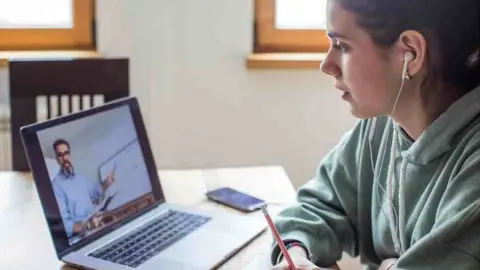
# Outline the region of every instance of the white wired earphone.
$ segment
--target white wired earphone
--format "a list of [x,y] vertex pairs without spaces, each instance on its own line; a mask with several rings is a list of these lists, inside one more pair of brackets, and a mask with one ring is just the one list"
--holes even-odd
[[[392,236],[394,241],[395,247],[401,254],[403,245],[401,244],[403,236],[403,231],[399,227],[404,225],[405,221],[404,220],[404,207],[399,207],[400,215],[399,217],[393,203],[393,181],[392,177],[393,173],[392,170],[394,169],[396,145],[397,140],[394,138],[392,144],[392,155],[389,163],[387,185],[387,192],[381,184],[374,180],[384,193],[387,193],[387,197],[390,207],[388,207],[388,215],[383,211],[383,207],[380,208],[388,218],[389,224],[392,231]],[[394,115],[397,103],[404,87],[405,80],[410,80],[411,78],[408,72],[408,65],[415,57],[414,53],[410,51],[407,51],[404,56],[404,63],[401,80],[401,85],[399,90],[391,113],[391,118]],[[372,124],[369,136],[370,142],[372,141],[376,122],[376,118],[374,118]],[[403,189],[401,184],[399,183],[400,188],[399,197],[399,203],[400,205],[404,204]],[[371,142],[370,145],[370,152],[373,172],[375,173],[375,169],[373,163],[373,152],[371,148]],[[383,165],[384,155],[380,162],[380,169]],[[377,192],[377,201],[381,206],[380,199]],[[399,218],[399,224],[393,223]],[[399,230],[400,240],[397,235],[397,231]],[[382,152],[385,153],[385,148]],[[394,136],[395,138],[395,130],[394,132]]]
[[404,56],[404,64],[402,72],[401,83],[400,89],[399,89],[391,114],[391,118],[394,115],[397,103],[402,92],[405,80],[410,80],[411,78],[408,72],[408,65],[415,57],[413,52],[409,51],[407,51]]
[[408,65],[415,57],[414,53],[410,51],[407,51],[404,56],[404,65],[402,74],[402,78],[404,78],[408,80],[410,80],[410,77],[408,73]]

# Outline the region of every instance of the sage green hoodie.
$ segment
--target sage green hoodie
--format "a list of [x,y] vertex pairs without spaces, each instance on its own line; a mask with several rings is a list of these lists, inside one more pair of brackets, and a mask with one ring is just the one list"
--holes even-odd
[[[315,177],[299,189],[296,204],[283,211],[276,217],[275,222],[284,240],[299,240],[307,246],[312,255],[312,261],[321,266],[331,265],[340,260],[343,251],[354,257],[360,256],[364,269],[377,269],[383,260],[389,258],[398,258],[396,269],[418,270],[423,269],[450,270],[459,269],[463,270],[480,269],[480,88],[476,88],[457,101],[422,133],[415,142],[396,124],[388,116],[360,121],[321,162]],[[276,263],[279,247],[274,245],[271,263]]]

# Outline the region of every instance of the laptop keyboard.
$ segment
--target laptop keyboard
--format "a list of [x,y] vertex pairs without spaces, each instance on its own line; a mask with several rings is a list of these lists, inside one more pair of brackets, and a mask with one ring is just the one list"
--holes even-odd
[[98,250],[88,255],[90,256],[135,268],[179,240],[209,221],[212,218],[171,210],[169,210],[166,214],[154,219],[141,227]]

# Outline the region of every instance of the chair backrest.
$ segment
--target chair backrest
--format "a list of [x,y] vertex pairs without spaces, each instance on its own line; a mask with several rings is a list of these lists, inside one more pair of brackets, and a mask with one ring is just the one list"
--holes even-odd
[[[9,63],[11,138],[12,167],[14,171],[30,171],[23,147],[20,136],[20,128],[25,125],[73,112],[79,110],[83,110],[95,106],[94,102],[98,96],[103,98],[102,102],[108,102],[121,98],[129,96],[129,60],[124,58],[118,59],[111,59],[98,58],[94,59],[52,60],[13,61]],[[42,118],[39,114],[39,107],[46,109],[46,115]],[[47,104],[38,104],[42,100]],[[74,107],[79,108],[74,111]]]

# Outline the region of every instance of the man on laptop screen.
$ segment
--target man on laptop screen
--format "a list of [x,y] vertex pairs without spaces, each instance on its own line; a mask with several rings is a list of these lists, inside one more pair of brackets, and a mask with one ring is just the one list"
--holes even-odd
[[[53,190],[70,244],[74,244],[85,237],[98,231],[115,221],[120,219],[127,213],[137,211],[138,205],[147,205],[154,199],[149,182],[146,167],[142,166],[143,162],[132,121],[129,118],[128,108],[120,108],[99,115],[93,118],[88,118],[61,125],[39,132],[39,139],[44,151],[44,156],[51,178]],[[125,177],[132,177],[140,183],[140,188],[122,188],[122,182],[125,183]],[[47,144],[54,140],[49,149]],[[58,164],[52,164],[53,157]],[[76,134],[70,134],[72,130],[76,130]],[[117,163],[121,163],[122,169],[118,167]],[[128,161],[123,157],[129,156]],[[121,174],[116,173],[120,169]]]
[[[57,139],[53,145],[57,161],[60,167],[59,171],[56,177],[52,180],[52,184],[55,194],[65,226],[66,231],[68,236],[81,235],[97,227],[102,220],[103,214],[99,211],[94,212],[96,206],[99,206],[101,202],[105,199],[106,191],[114,182],[114,170],[103,180],[103,184],[97,181],[93,181],[85,177],[81,172],[77,172],[71,161],[71,153],[70,144],[65,139]],[[93,214],[89,220],[87,218]]]

